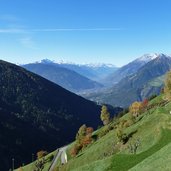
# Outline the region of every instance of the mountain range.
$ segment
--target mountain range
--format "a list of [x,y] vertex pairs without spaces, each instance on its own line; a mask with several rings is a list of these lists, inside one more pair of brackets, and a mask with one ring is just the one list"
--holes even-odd
[[110,64],[73,64],[61,63],[60,65],[65,68],[70,69],[92,80],[99,82],[103,84],[103,79],[107,77],[108,75],[113,73],[118,70],[118,67],[114,66],[116,65]]
[[100,103],[106,103],[110,104],[114,106],[120,106],[127,107],[133,102],[137,100],[139,101],[148,97],[154,94],[158,94],[163,86],[163,82],[165,77],[165,73],[171,69],[171,57],[163,54],[155,54],[155,56],[143,56],[143,57],[136,60],[121,68],[113,74],[115,75],[117,72],[117,76],[116,76],[112,79],[113,83],[118,81],[118,77],[123,77],[118,83],[114,85],[110,88],[103,89],[103,90],[92,93],[83,94],[83,96],[91,100],[96,101]]
[[120,68],[115,72],[112,73],[105,77],[103,81],[104,83],[105,84],[109,86],[113,85],[117,83],[124,78],[130,75],[135,73],[143,66],[149,62],[154,59],[159,55],[161,54],[153,53],[155,54],[146,54],[127,64]]
[[[0,155],[1,161],[0,170],[6,170],[10,168],[11,158],[15,157],[16,165],[29,162],[31,158],[31,154],[43,149],[49,151],[53,150],[57,147],[68,143],[72,141],[78,128],[83,124],[86,124],[95,128],[99,125],[101,125],[100,114],[101,107],[96,104],[107,104],[114,106],[128,107],[134,101],[140,101],[154,94],[158,94],[163,86],[163,82],[165,78],[165,73],[171,69],[171,57],[164,54],[151,54],[149,55],[145,55],[118,69],[114,68],[109,65],[92,66],[92,65],[81,66],[74,64],[59,64],[46,60],[36,63],[25,65],[21,67],[4,61],[0,61],[0,120]],[[93,70],[92,68],[98,68],[98,71],[102,73],[104,68],[109,68],[104,71],[105,75],[96,78],[106,81],[104,77],[110,80],[105,88],[101,84],[91,80],[85,76]],[[112,108],[111,106],[110,111],[113,115],[123,110],[120,108]],[[81,97],[69,91],[80,92],[85,90]],[[85,68],[91,68],[86,71],[85,75],[81,75]],[[62,85],[57,85],[60,79]],[[76,71],[72,67],[80,69]],[[105,81],[101,83],[105,85]],[[87,90],[94,90],[89,92]]]
[[36,63],[24,65],[21,66],[28,70],[45,78],[59,85],[68,90],[76,93],[92,89],[98,89],[103,87],[103,85],[86,77],[82,75],[81,75],[73,70],[63,67],[64,66],[56,63],[50,62],[46,60],[44,62],[44,60],[39,63]]
[[[30,162],[32,153],[36,153],[37,151],[44,150],[51,151],[58,147],[71,142],[75,136],[75,133],[82,124],[86,124],[95,128],[102,123],[99,116],[101,107],[96,105],[94,102],[89,101],[66,90],[60,86],[26,70],[13,64],[8,63],[4,61],[0,61],[0,112],[0,157],[1,159],[0,170],[8,170],[11,166],[11,159],[15,157],[15,165],[17,166],[20,164]],[[111,109],[114,114],[122,110],[118,108],[115,110]]]

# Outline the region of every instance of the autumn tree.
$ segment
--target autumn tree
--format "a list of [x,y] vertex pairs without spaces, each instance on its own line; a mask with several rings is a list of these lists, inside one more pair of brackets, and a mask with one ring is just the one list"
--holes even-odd
[[165,97],[167,100],[171,100],[171,69],[167,74],[165,81],[165,85],[164,89]]
[[143,106],[141,102],[137,102],[137,101],[133,103],[132,104],[129,109],[130,113],[135,117],[136,117],[141,113]]
[[101,114],[100,117],[104,125],[107,125],[109,123],[110,119],[110,113],[108,111],[107,106],[103,105],[101,110]]
[[86,135],[92,135],[92,134],[94,130],[92,127],[87,127],[86,131]]
[[48,152],[46,151],[40,150],[42,151],[37,152],[37,159],[40,159],[48,154]]
[[82,136],[81,144],[84,148],[85,147],[92,142],[92,138],[93,128],[91,127],[87,127],[86,130],[86,134],[85,134],[83,138]]
[[76,144],[72,147],[74,148],[71,148],[70,153],[72,157],[75,157],[79,152],[82,147],[78,144]]
[[77,135],[76,133],[76,143],[70,151],[71,156],[73,156],[73,157],[77,155],[81,149],[85,147],[89,144],[92,143],[92,139],[93,141],[92,137],[93,129],[92,127],[87,127],[85,124],[83,125],[79,128]]
[[147,107],[149,102],[148,103],[148,99],[144,99],[142,103],[142,107],[145,108]]
[[92,140],[92,136],[90,135],[91,134],[87,135],[82,139],[81,144],[83,147],[83,148],[90,144],[91,144]]
[[87,126],[85,124],[83,125],[79,128],[77,135],[76,133],[76,141],[80,144],[81,144],[81,140],[86,136]]

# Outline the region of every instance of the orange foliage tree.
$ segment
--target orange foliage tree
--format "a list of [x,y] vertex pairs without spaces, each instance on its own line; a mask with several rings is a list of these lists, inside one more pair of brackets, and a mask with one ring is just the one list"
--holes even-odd
[[40,150],[42,151],[37,152],[37,159],[40,159],[48,154],[48,152],[46,151]]
[[92,138],[93,128],[91,127],[87,127],[85,124],[80,127],[76,136],[76,143],[70,151],[71,156],[73,156],[73,157],[77,155],[81,149],[87,146],[88,144],[92,143]]

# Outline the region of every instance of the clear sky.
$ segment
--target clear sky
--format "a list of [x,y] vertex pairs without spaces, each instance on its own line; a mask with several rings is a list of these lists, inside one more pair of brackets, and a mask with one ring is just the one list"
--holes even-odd
[[118,66],[123,65],[144,54],[153,52],[171,54],[171,0],[0,0],[0,59],[16,63],[26,63],[40,60],[44,58],[59,61],[59,60],[70,61],[77,63],[100,63],[98,62],[112,63]]

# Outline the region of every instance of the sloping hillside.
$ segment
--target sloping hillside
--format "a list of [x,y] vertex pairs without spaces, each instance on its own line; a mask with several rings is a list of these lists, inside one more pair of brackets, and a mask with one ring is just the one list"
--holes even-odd
[[0,170],[8,170],[11,166],[11,158],[15,157],[15,166],[24,163],[30,162],[32,153],[35,153],[42,149],[49,151],[53,150],[57,147],[68,143],[74,139],[76,130],[84,123],[91,124],[94,128],[101,124],[99,116],[100,110],[100,106],[98,106],[94,103],[74,94],[51,82],[20,67],[0,60],[0,157],[1,159]]
[[137,72],[139,69],[152,60],[158,57],[161,54],[146,54],[142,56],[131,62],[126,65],[125,65],[117,70],[116,72],[112,73],[109,75],[103,80],[105,84],[109,85],[110,86],[117,83],[124,78]]
[[[75,157],[70,157],[70,149],[73,147],[74,143],[68,147],[68,156],[69,160],[68,163],[62,166],[59,161],[56,165],[56,171],[90,171],[94,170],[101,171],[111,171],[115,170],[120,171],[136,170],[140,171],[149,170],[164,171],[168,170],[171,166],[169,159],[171,156],[168,149],[169,149],[171,142],[171,117],[170,113],[171,109],[171,102],[163,101],[163,94],[149,102],[148,106],[145,111],[138,116],[132,123],[131,121],[131,114],[129,113],[118,119],[115,118],[113,122],[106,126],[101,128],[94,133],[94,142],[85,148]],[[122,133],[124,142],[120,141],[118,134],[118,129],[122,129]],[[28,166],[22,168],[27,171]],[[47,171],[47,169],[42,170]]]
[[165,73],[169,71],[171,68],[171,58],[162,54],[161,55],[149,62],[139,69],[136,73],[129,76],[123,79],[117,84],[111,88],[109,88],[101,92],[86,94],[82,95],[85,97],[89,99],[103,103],[107,103],[112,105],[115,106],[128,106],[133,102],[137,100],[141,100],[145,98],[147,98],[153,94],[159,94],[162,86],[163,86],[163,82]]

